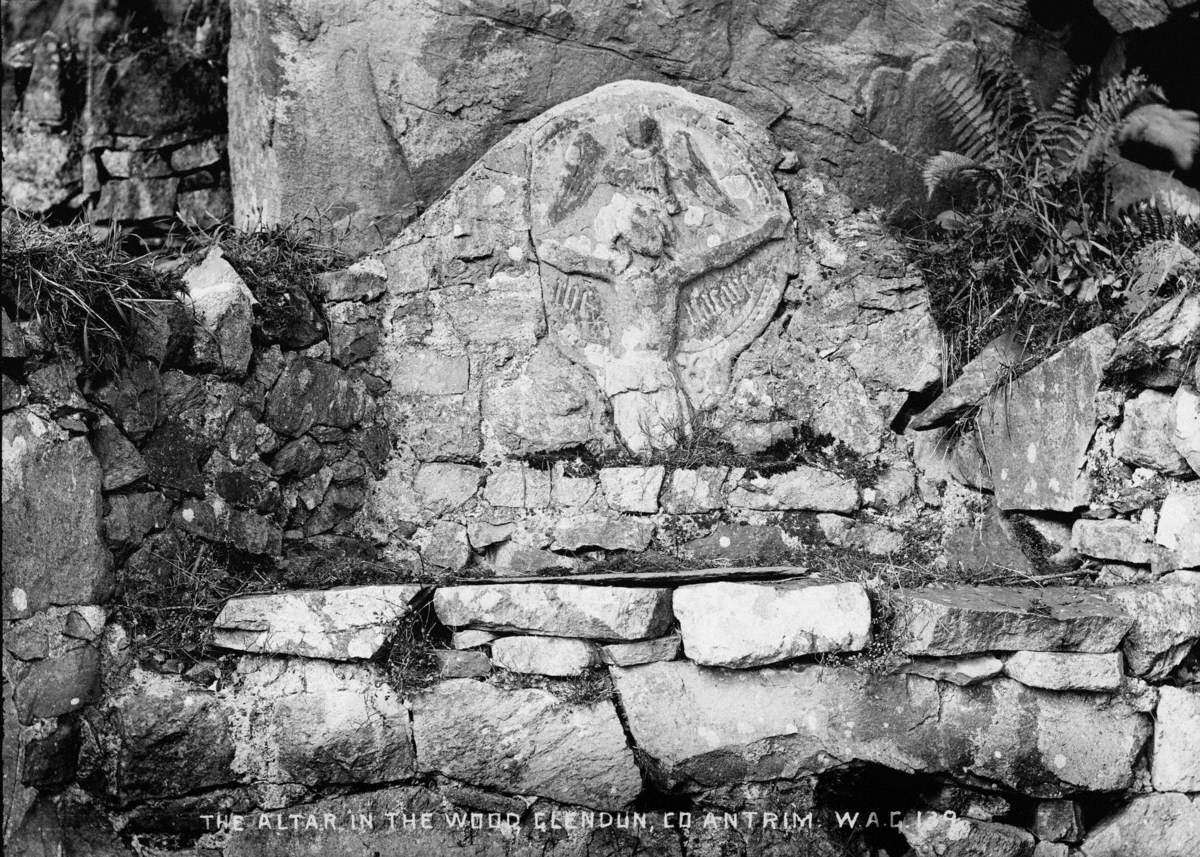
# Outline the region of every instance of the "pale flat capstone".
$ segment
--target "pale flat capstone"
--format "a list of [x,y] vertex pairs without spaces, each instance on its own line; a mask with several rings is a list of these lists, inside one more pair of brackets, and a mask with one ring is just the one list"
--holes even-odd
[[744,668],[763,665],[818,652],[862,650],[871,638],[871,605],[864,587],[859,583],[813,584],[802,582],[777,585],[730,582],[719,582],[681,587],[675,591],[673,601],[675,616],[679,621],[685,654],[690,660],[703,665]]
[[410,610],[411,603],[423,588],[418,583],[346,587],[324,590],[304,590],[238,597],[228,601],[214,623],[214,643],[221,647],[249,652],[342,660],[369,659],[377,653],[394,630],[396,622]]

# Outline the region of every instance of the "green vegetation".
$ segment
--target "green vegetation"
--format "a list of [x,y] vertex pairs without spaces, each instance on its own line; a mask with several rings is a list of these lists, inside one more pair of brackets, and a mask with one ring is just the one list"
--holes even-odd
[[99,237],[89,226],[50,227],[35,219],[6,210],[3,220],[3,250],[0,254],[0,297],[6,310],[15,320],[32,322],[47,351],[75,352],[83,361],[85,372],[114,371],[126,354],[130,334],[138,318],[146,315],[153,302],[169,300],[181,286],[178,275],[157,271],[142,257],[134,257],[120,247],[114,235]]
[[936,215],[929,217],[909,243],[926,280],[939,324],[948,335],[952,369],[973,356],[988,340],[1009,329],[1021,331],[1034,355],[1098,323],[1132,318],[1196,275],[1194,270],[1172,272],[1156,263],[1167,248],[1200,240],[1196,222],[1169,211],[1163,201],[1184,186],[1164,174],[1145,171],[1140,204],[1120,210],[1113,194],[1114,154],[1127,115],[1137,107],[1162,101],[1162,92],[1137,71],[1111,80],[1091,99],[1085,98],[1091,71],[1083,67],[1071,76],[1048,108],[1039,106],[1028,82],[1007,59],[982,58],[972,73],[946,75],[941,111],[959,148],[930,157],[923,174]]

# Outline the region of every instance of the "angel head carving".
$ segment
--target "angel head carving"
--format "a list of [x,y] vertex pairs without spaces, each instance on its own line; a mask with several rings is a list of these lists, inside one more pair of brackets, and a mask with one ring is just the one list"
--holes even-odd
[[688,105],[649,97],[636,102],[620,101],[561,114],[536,133],[531,142],[531,223],[551,332],[571,359],[589,368],[612,405],[616,426],[625,443],[635,451],[667,447],[691,426],[693,411],[708,406],[726,389],[731,361],[764,328],[781,296],[787,274],[780,260],[791,220],[785,203],[770,175],[770,165],[756,162],[749,146],[728,127]]

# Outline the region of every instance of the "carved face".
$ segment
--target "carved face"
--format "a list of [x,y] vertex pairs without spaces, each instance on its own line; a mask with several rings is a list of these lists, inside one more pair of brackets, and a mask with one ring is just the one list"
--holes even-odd
[[561,115],[536,134],[531,143],[531,222],[550,330],[573,360],[589,368],[612,404],[618,431],[630,449],[664,448],[688,430],[694,410],[708,407],[726,390],[731,360],[761,332],[779,302],[786,280],[784,240],[790,215],[766,164],[756,163],[745,143],[720,122],[689,107],[663,99],[657,102],[612,104],[611,111]]

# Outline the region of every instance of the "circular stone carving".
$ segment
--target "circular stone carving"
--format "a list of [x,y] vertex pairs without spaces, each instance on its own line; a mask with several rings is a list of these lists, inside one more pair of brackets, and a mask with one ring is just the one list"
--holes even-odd
[[620,82],[597,90],[545,114],[529,139],[530,225],[550,331],[571,358],[590,369],[612,404],[619,433],[633,450],[668,446],[689,427],[694,410],[709,406],[727,388],[730,363],[765,327],[782,297],[792,256],[791,214],[771,175],[771,147],[764,131],[731,107],[672,87],[640,82]]

